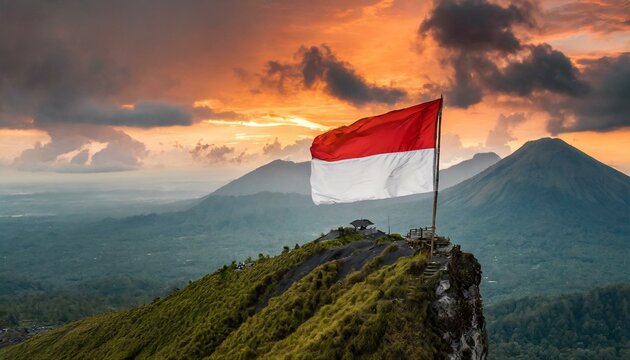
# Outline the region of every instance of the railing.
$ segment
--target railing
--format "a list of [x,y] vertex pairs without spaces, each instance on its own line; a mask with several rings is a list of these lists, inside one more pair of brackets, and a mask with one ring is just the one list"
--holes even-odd
[[427,239],[432,237],[432,229],[429,227],[426,227],[422,228],[414,228],[410,229],[407,235],[407,238],[413,239],[411,238]]

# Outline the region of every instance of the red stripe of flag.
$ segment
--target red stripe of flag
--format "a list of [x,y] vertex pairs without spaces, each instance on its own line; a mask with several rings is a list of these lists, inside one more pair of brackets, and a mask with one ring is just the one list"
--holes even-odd
[[362,119],[348,126],[343,126],[320,135],[315,138],[310,149],[313,158],[328,161],[334,161],[383,154],[433,148],[437,147],[435,141],[437,118],[442,99],[438,99],[429,102],[375,116]]

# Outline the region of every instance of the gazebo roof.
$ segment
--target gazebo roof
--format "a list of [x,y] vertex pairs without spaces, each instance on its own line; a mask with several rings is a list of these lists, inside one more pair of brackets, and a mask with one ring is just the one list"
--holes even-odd
[[359,219],[352,221],[350,224],[354,226],[355,227],[366,227],[370,225],[373,225],[374,223],[367,219]]

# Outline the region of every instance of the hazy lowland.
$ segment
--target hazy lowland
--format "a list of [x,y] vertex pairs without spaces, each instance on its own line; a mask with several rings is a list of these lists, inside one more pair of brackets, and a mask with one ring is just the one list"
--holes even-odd
[[[308,164],[276,161],[208,195],[216,187],[155,186],[135,187],[38,189],[36,185],[4,184],[0,195],[0,327],[18,327],[38,325],[57,325],[92,314],[153,301],[233,261],[259,258],[259,254],[279,254],[286,245],[293,249],[357,218],[370,218],[382,231],[405,234],[410,227],[430,224],[431,197],[427,195],[333,206],[314,206],[307,194]],[[630,239],[630,177],[607,166],[559,140],[543,139],[528,143],[502,161],[488,153],[443,173],[446,184],[440,194],[438,231],[478,259],[482,269],[481,288],[489,332],[491,358],[545,358],[545,354],[568,358],[620,358],[628,355],[629,338],[628,289],[627,244]]]

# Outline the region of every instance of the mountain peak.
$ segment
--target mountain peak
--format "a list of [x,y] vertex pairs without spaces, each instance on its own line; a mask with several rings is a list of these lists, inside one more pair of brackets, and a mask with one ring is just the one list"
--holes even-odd
[[501,158],[495,153],[489,152],[487,153],[476,153],[472,158],[461,162],[448,168],[441,170],[440,189],[444,189],[450,187],[470,178],[498,162]]
[[493,160],[497,161],[501,159],[499,155],[493,152],[486,152],[482,153],[478,153],[474,154],[472,159],[479,160]]
[[535,140],[532,140],[525,143],[519,150],[536,151],[550,151],[555,150],[555,151],[568,149],[580,151],[574,147],[567,143],[561,139],[557,138],[546,137]]
[[506,163],[526,169],[533,167],[542,172],[548,175],[560,176],[565,178],[573,176],[579,177],[590,176],[598,171],[610,172],[611,171],[618,172],[562,140],[557,138],[551,138],[547,137],[527,142],[510,156],[506,158]]
[[453,189],[451,200],[462,206],[495,206],[499,203],[515,201],[531,205],[537,201],[541,204],[546,203],[542,197],[553,197],[557,199],[582,206],[597,204],[598,208],[607,208],[611,209],[620,204],[626,205],[630,204],[630,177],[600,162],[560,139],[554,138],[544,138],[528,142],[512,154],[476,176]]
[[291,165],[296,164],[295,162],[287,160],[280,159],[276,159],[260,167],[266,167],[282,165]]
[[545,137],[534,140],[531,140],[526,142],[526,144],[560,144],[569,145],[561,139],[559,138]]

